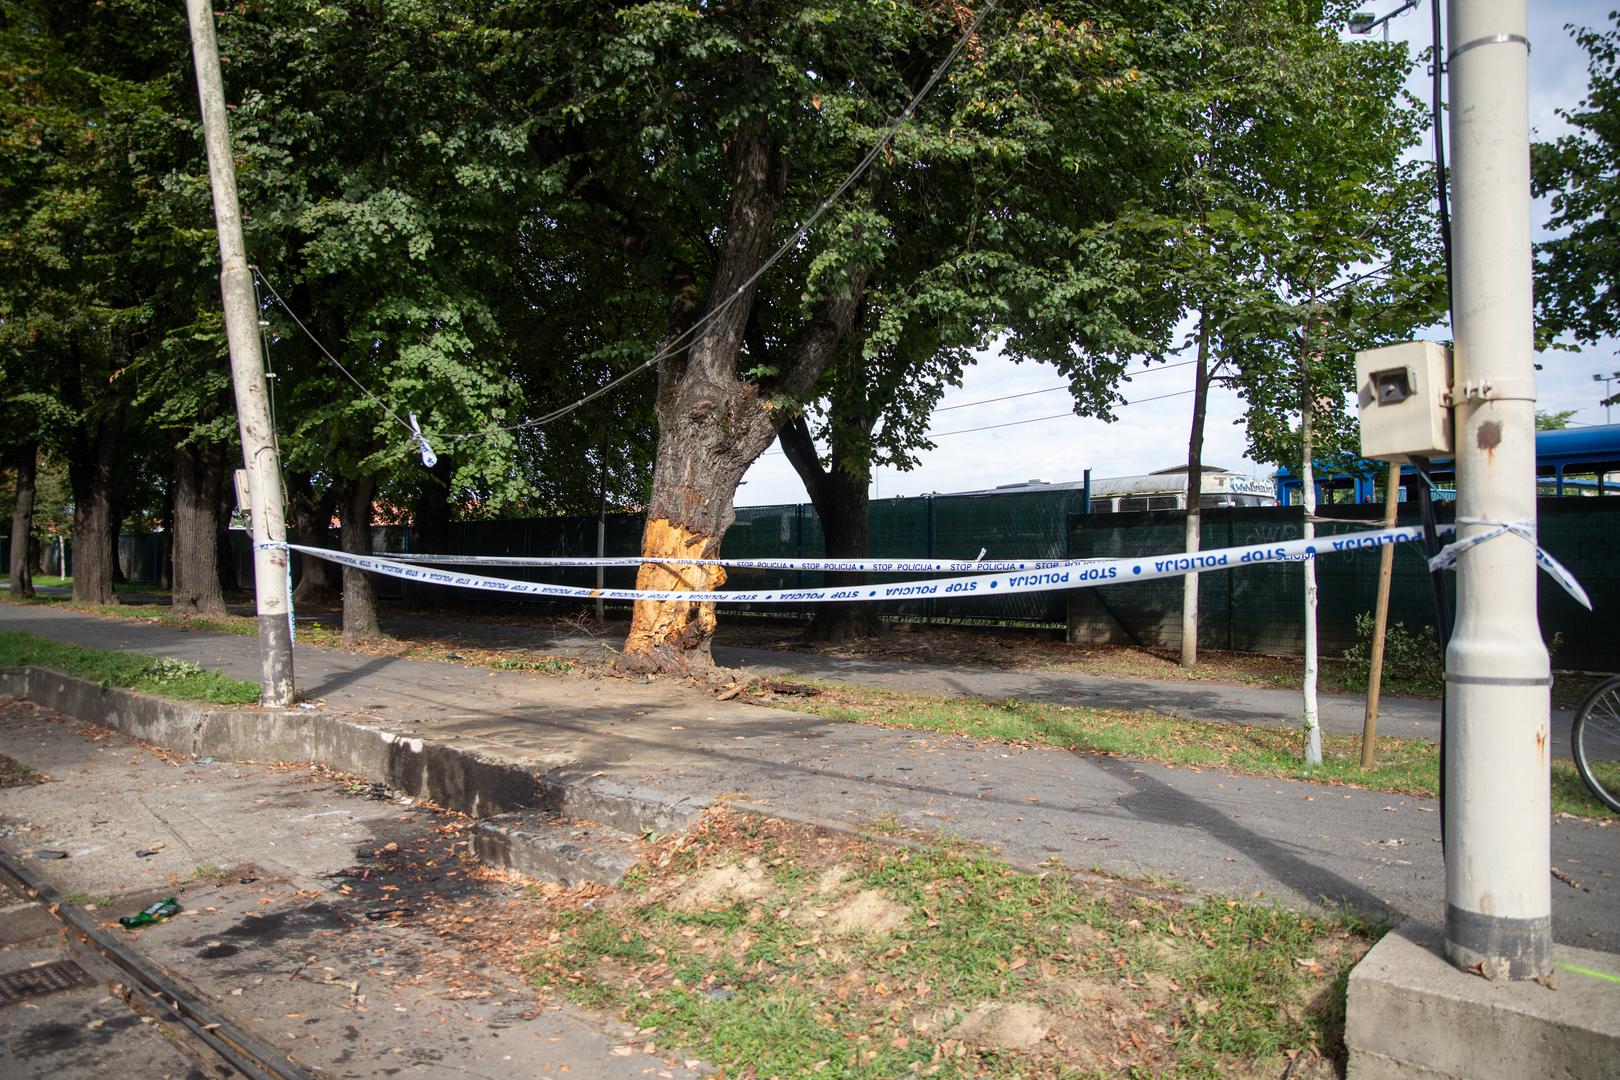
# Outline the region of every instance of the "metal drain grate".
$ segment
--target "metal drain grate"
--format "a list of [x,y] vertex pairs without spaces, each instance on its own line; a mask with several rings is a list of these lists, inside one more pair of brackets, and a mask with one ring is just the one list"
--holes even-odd
[[38,997],[94,984],[95,980],[76,963],[70,960],[61,960],[38,966],[0,974],[0,1008]]

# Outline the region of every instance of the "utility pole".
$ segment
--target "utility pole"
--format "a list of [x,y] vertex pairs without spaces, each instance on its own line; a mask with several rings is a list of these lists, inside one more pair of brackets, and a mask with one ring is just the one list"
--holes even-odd
[[186,0],[208,158],[222,268],[220,281],[239,428],[249,482],[257,610],[262,662],[262,705],[285,707],[293,703],[294,687],[289,591],[289,554],[284,547],[268,547],[286,541],[280,465],[268,404],[251,273],[246,258],[211,0]]
[[[1521,537],[1508,532],[1464,551],[1457,561],[1457,624],[1446,657],[1448,709],[1446,812],[1446,954],[1454,965],[1496,979],[1531,979],[1551,971],[1549,753],[1550,665],[1538,625],[1535,549]],[[1458,540],[1489,531],[1498,523],[1536,522],[1536,501],[1529,163],[1527,0],[1448,0],[1448,53],[1452,159],[1455,371],[1453,382]]]

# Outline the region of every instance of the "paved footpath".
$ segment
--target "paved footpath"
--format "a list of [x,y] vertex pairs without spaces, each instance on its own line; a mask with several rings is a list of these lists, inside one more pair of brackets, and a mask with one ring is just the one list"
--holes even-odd
[[[1242,724],[1295,727],[1301,720],[1301,693],[1296,689],[1199,681],[1098,676],[1080,672],[1009,670],[970,665],[950,666],[786,650],[718,645],[713,650],[717,663],[756,676],[790,675],[812,679],[931,694],[1048,701],[1107,709],[1149,709],[1166,715]],[[394,611],[382,613],[383,631],[401,638],[429,637],[474,646],[517,649],[600,660],[622,641],[621,634],[600,635],[546,628],[424,618]],[[1438,701],[1387,695],[1381,699],[1378,731],[1384,737],[1439,739]],[[1319,695],[1319,720],[1325,732],[1358,735],[1362,732],[1365,700],[1361,695],[1325,693]],[[1568,758],[1572,711],[1554,709],[1550,726],[1555,753]]]
[[[1437,809],[1433,801],[1368,791],[1165,766],[1052,749],[1012,747],[962,738],[871,727],[715,700],[681,685],[490,670],[299,646],[296,659],[300,690],[327,709],[352,714],[414,736],[451,742],[574,779],[604,778],[703,803],[728,795],[777,812],[838,825],[863,826],[882,821],[986,842],[1026,867],[1050,860],[1135,876],[1174,877],[1191,888],[1304,902],[1347,903],[1368,913],[1441,922],[1444,890]],[[1555,937],[1566,944],[1620,951],[1620,824],[1560,818],[1552,824],[1553,863],[1578,886],[1552,881]],[[124,649],[191,659],[248,679],[258,676],[257,640],[96,618],[42,607],[0,605],[0,625],[101,648]]]

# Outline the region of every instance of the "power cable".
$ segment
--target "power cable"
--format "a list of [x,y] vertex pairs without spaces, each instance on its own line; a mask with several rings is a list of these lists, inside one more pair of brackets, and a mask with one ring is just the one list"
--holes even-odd
[[[1058,386],[1012,394],[953,405],[940,407],[931,411],[935,414],[980,405],[1044,394],[1069,389],[1071,384],[1063,384]],[[1126,378],[1141,374],[1148,374],[1192,364],[1197,360],[1190,360],[1171,364],[1145,367],[1134,372],[1126,373]]]
[[701,330],[735,303],[771,269],[806,237],[813,226],[873,164],[930,93],[997,5],[997,0],[987,0],[969,27],[879,140],[835,189],[766,261],[737,288],[663,348],[634,368],[580,399],[548,414],[512,425],[497,426],[474,432],[441,433],[436,437],[446,440],[477,438],[498,431],[515,431],[541,426],[561,418],[595,400],[684,348]]
[[[928,432],[922,437],[929,440],[954,435],[971,433],[1023,425],[1068,417],[1077,417],[1072,410],[1064,413],[943,432]],[[1120,402],[1120,407],[1184,396],[1196,392],[1192,389]],[[784,450],[768,451],[760,456],[784,456]],[[986,399],[991,401],[1004,399]],[[1027,395],[1010,395],[1014,397]],[[979,402],[973,404],[982,404],[987,402]]]
[[415,429],[398,415],[391,407],[350,372],[298,317],[259,269],[255,266],[251,268],[256,279],[261,282],[280,307],[324,356],[364,394],[374,402],[391,418],[402,427],[415,435]]

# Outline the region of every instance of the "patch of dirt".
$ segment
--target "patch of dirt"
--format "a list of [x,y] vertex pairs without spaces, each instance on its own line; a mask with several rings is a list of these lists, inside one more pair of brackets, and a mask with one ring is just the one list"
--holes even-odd
[[1051,1016],[1043,1009],[1031,1003],[980,1003],[949,1032],[950,1037],[975,1045],[991,1049],[1030,1051],[1046,1039],[1051,1027]]
[[851,876],[849,869],[841,864],[826,868],[818,877],[814,890],[817,894],[826,895],[838,892],[843,883]]
[[[1327,1080],[1335,1066],[1307,1038],[1293,1038],[1289,1058],[1254,1063],[1199,1045],[1203,1029],[1235,1022],[1187,965],[1216,945],[1186,932],[1191,909],[1178,899],[1146,900],[1110,882],[1054,876],[1052,886],[1015,903],[1029,879],[1001,869],[977,880],[946,858],[919,877],[906,862],[943,857],[717,808],[686,833],[647,844],[633,883],[620,890],[529,883],[463,862],[465,835],[459,826],[445,830],[449,848],[381,852],[352,879],[343,898],[410,906],[412,923],[432,931],[443,949],[422,961],[465,980],[465,993],[478,994],[477,969],[495,966],[533,979],[544,995],[620,1018],[681,1059],[716,1052],[699,1030],[680,1030],[691,1002],[740,1017],[764,999],[804,1000],[826,1033],[822,1053],[853,1069],[886,1053],[881,1075],[978,1075],[999,1064],[1033,1080],[1085,1073],[1162,1075],[1194,1061],[1244,1075]],[[1361,941],[1336,933],[1319,936],[1308,948],[1323,968],[1292,967],[1282,1009],[1291,1017],[1326,1010],[1335,976],[1359,955]],[[460,889],[442,894],[421,888],[446,866],[461,871]],[[754,1075],[746,1058],[717,1061],[728,1077]],[[990,935],[969,958],[941,941],[971,942]],[[740,901],[748,905],[741,918],[726,910]],[[897,883],[862,889],[867,880]]]
[[835,908],[827,917],[824,924],[832,933],[845,934],[856,933],[889,934],[905,925],[911,914],[910,909],[889,899],[879,890],[862,890]]
[[671,906],[678,911],[694,912],[726,907],[739,900],[750,901],[761,899],[771,894],[773,890],[771,882],[756,859],[752,859],[749,864],[716,866],[700,871],[672,897]]

